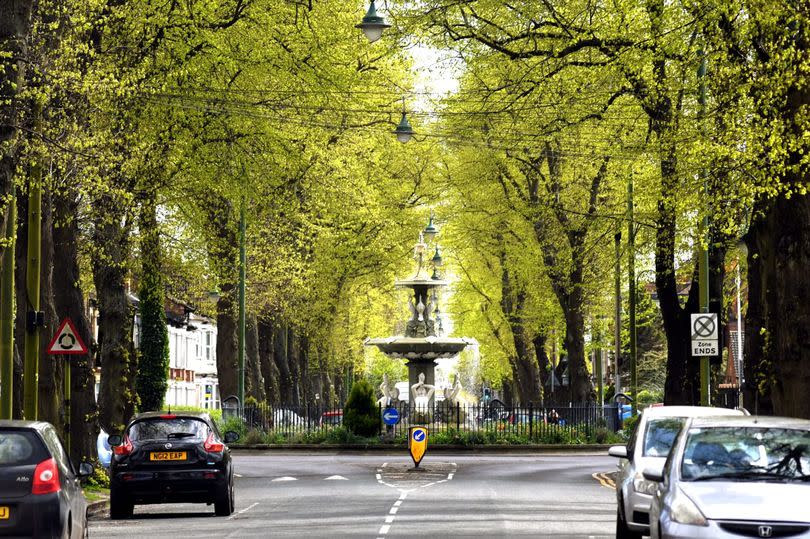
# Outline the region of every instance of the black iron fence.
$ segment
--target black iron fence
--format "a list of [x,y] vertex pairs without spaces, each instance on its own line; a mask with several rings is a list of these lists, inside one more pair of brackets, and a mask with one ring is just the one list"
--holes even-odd
[[[440,401],[428,406],[418,407],[403,401],[389,407],[379,406],[379,434],[391,437],[405,436],[410,426],[417,425],[427,426],[432,436],[443,434],[449,437],[479,436],[500,438],[512,436],[526,438],[533,441],[547,441],[551,443],[569,441],[600,441],[599,437],[622,429],[617,405],[578,404],[546,406],[531,404],[525,406],[509,407],[495,399],[488,403],[469,404]],[[343,408],[311,405],[289,406],[227,407],[223,408],[223,418],[240,417],[248,428],[276,437],[293,438],[327,433],[343,424]]]

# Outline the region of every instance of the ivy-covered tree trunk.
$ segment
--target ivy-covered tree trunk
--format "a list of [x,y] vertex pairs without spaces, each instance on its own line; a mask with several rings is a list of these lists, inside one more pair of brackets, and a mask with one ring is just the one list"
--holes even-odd
[[8,218],[8,202],[4,195],[10,194],[13,179],[17,166],[15,139],[18,133],[19,117],[18,95],[24,86],[28,36],[31,28],[32,0],[5,0],[0,3],[0,105],[0,168],[0,194],[3,198],[0,208],[3,230]]
[[140,403],[140,411],[152,411],[161,409],[168,387],[169,365],[169,342],[166,322],[164,282],[161,261],[160,232],[157,220],[156,193],[151,190],[145,194],[140,210],[140,232],[142,273],[139,290],[140,336],[140,352],[136,388]]
[[119,433],[135,411],[137,400],[134,385],[137,368],[137,360],[133,345],[133,311],[127,291],[128,263],[130,248],[130,221],[126,211],[127,205],[117,193],[109,191],[100,195],[94,202],[94,216],[92,240],[97,249],[92,258],[93,278],[97,295],[100,322],[98,363],[101,369],[101,379],[98,400],[100,425],[109,433]]
[[96,455],[96,438],[98,434],[98,410],[95,397],[95,377],[93,371],[93,337],[85,308],[85,297],[79,285],[81,281],[78,254],[79,227],[77,222],[78,204],[75,193],[54,193],[54,228],[54,259],[59,261],[59,271],[55,271],[53,276],[54,298],[56,309],[60,316],[70,318],[83,342],[91,349],[89,355],[71,356],[71,405],[69,422],[71,430],[71,458],[76,462],[93,460]]

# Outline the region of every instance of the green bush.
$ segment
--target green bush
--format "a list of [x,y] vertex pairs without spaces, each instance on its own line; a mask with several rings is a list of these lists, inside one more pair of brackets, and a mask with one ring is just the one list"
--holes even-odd
[[229,431],[234,431],[239,434],[240,438],[237,443],[244,441],[247,434],[247,427],[240,417],[230,417],[225,420],[223,420],[220,415],[220,419],[215,420],[217,427],[222,434]]
[[349,396],[344,408],[344,417],[343,422],[345,427],[352,433],[359,436],[373,436],[379,432],[380,424],[380,416],[379,409],[374,399],[374,391],[371,385],[365,380],[360,380],[353,385]]
[[110,480],[109,475],[106,469],[99,465],[95,465],[93,474],[85,479],[85,486],[90,489],[108,489],[110,485]]
[[265,435],[260,431],[256,429],[250,429],[244,437],[237,442],[247,445],[256,445],[265,443]]
[[629,440],[630,436],[639,420],[640,414],[630,417],[623,421],[622,434],[625,440]]

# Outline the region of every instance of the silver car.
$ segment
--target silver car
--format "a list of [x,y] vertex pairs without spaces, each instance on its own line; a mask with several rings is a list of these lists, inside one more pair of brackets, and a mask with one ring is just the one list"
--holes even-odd
[[751,416],[722,418],[696,418],[688,421],[681,432],[664,467],[653,467],[643,470],[644,478],[658,485],[650,510],[652,538],[709,538],[713,539],[749,537],[777,537],[810,538],[810,420]]
[[645,534],[649,533],[649,509],[651,500],[657,484],[647,480],[641,474],[646,467],[662,467],[677,435],[686,419],[698,416],[716,416],[743,415],[745,411],[719,408],[683,406],[662,406],[648,408],[643,411],[627,445],[610,447],[609,455],[619,458],[616,482],[617,506],[616,535],[617,539],[639,539]]

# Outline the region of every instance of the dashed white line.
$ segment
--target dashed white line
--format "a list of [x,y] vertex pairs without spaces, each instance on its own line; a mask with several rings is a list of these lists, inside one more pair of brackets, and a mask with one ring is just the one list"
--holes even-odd
[[258,502],[251,505],[246,508],[239,511],[235,513],[228,518],[228,520],[231,520],[245,513],[260,504]]
[[390,509],[389,514],[394,515],[398,512],[398,508],[396,504],[395,505],[395,506]]
[[387,524],[381,527],[379,531],[379,535],[386,535],[390,529],[391,526]]
[[272,482],[291,481],[296,481],[297,479],[293,477],[287,476],[283,477],[281,477],[273,479]]
[[238,478],[242,478],[243,476],[243,475],[235,473],[234,472],[234,477]]

